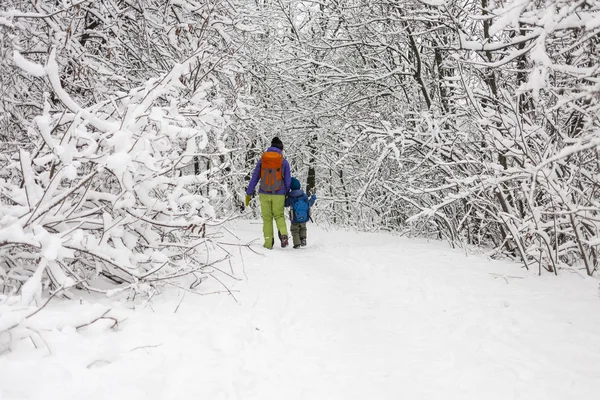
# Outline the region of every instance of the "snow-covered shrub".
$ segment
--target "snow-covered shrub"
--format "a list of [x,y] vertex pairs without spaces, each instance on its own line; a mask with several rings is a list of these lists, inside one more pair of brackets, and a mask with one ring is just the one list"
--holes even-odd
[[179,285],[187,279],[186,288],[196,288],[229,255],[211,242],[217,237],[216,226],[233,214],[239,199],[235,192],[242,139],[231,127],[233,113],[245,107],[236,101],[242,69],[235,55],[241,41],[234,34],[236,8],[218,1],[183,0],[166,4],[161,0],[134,2],[94,1],[90,2],[7,0],[0,3],[0,354],[10,342],[26,336],[36,340],[27,317],[58,295],[70,297],[76,288],[110,294],[121,292],[153,296],[162,283]]
[[196,155],[211,156],[206,151],[210,142],[224,154],[228,151],[219,142],[219,137],[228,122],[218,108],[207,99],[201,89],[188,98],[182,95],[181,81],[196,60],[193,56],[185,63],[174,67],[170,72],[120,96],[85,109],[79,106],[60,86],[57,64],[52,54],[44,70],[55,92],[69,109],[62,112],[50,112],[48,105],[34,120],[28,135],[38,140],[35,152],[22,150],[9,156],[0,187],[6,203],[0,210],[0,258],[4,263],[3,286],[21,290],[22,302],[28,304],[40,296],[41,281],[46,275],[53,290],[77,285],[99,291],[93,280],[103,276],[120,286],[145,291],[149,285],[167,278],[200,272],[207,263],[197,258],[207,237],[207,225],[217,221],[214,207],[200,189],[218,177],[228,166],[225,162],[196,174],[183,173]]
[[447,17],[457,28],[458,39],[454,45],[458,69],[452,78],[457,116],[453,130],[440,132],[436,143],[428,142],[421,170],[432,169],[442,180],[428,179],[410,187],[412,204],[418,204],[421,209],[410,221],[436,223],[439,234],[451,240],[493,246],[499,252],[521,260],[526,267],[556,273],[557,268],[575,266],[590,275],[600,266],[598,254],[600,204],[597,200],[600,166],[598,156],[600,116],[598,104],[598,41],[594,38],[598,28],[594,22],[600,15],[599,8],[572,2],[548,0],[540,2],[525,1],[515,8],[499,2],[482,11],[478,18],[453,19],[454,13],[450,7]]
[[238,146],[239,138],[229,128],[233,111],[242,107],[236,103],[237,79],[242,68],[235,58],[234,9],[215,2],[178,1],[167,6],[159,0],[136,3],[120,3],[117,11],[113,1],[61,2],[8,0],[0,8],[0,204],[0,292],[8,294],[20,293],[25,305],[38,298],[44,283],[53,291],[73,286],[106,292],[106,280],[119,289],[130,288],[143,292],[167,278],[195,273],[219,258],[219,252],[203,253],[213,226],[232,213],[237,200],[230,186],[235,177],[237,154],[229,149]]

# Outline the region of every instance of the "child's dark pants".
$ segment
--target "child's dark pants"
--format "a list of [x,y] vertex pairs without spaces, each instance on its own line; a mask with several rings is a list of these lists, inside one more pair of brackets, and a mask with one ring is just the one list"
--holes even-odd
[[301,243],[301,239],[306,238],[307,234],[306,223],[292,223],[291,225],[291,229],[290,229],[293,239],[293,245],[298,247]]

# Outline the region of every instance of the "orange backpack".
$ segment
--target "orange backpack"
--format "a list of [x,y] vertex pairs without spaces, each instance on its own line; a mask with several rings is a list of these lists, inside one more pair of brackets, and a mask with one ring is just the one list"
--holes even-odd
[[283,155],[277,152],[264,152],[261,158],[261,177],[260,188],[265,192],[269,192],[274,193],[282,187],[283,183],[283,176],[282,172],[283,160]]

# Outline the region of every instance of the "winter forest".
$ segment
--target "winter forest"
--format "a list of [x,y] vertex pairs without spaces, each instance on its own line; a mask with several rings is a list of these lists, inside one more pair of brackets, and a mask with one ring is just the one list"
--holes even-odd
[[[192,291],[218,279],[217,290],[229,291],[226,273],[234,250],[220,241],[228,221],[259,218],[261,209],[254,203],[245,209],[244,196],[254,164],[275,135],[285,142],[285,157],[307,193],[319,196],[313,217],[317,225],[445,241],[453,249],[479,248],[492,258],[510,260],[543,277],[575,270],[586,276],[597,276],[600,258],[600,0],[1,0],[0,5],[0,300],[6,306],[0,332],[10,332],[10,341],[0,340],[0,353],[21,336],[41,340],[22,324],[52,299],[78,298],[77,291],[150,299],[163,287],[183,285]],[[10,299],[18,297],[20,305],[35,307],[26,314],[15,312]],[[105,314],[81,322],[81,327],[97,317],[116,324],[119,318]]]

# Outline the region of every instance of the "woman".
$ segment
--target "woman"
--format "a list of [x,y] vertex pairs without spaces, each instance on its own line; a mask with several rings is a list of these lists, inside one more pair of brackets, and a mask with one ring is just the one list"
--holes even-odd
[[291,184],[291,177],[289,164],[283,156],[283,143],[278,137],[274,137],[269,148],[263,154],[256,164],[248,187],[246,193],[246,206],[248,206],[257,184],[260,179],[259,197],[263,222],[264,247],[268,249],[272,249],[274,244],[273,220],[274,218],[280,235],[282,249],[288,245],[288,233],[284,215],[285,199]]

